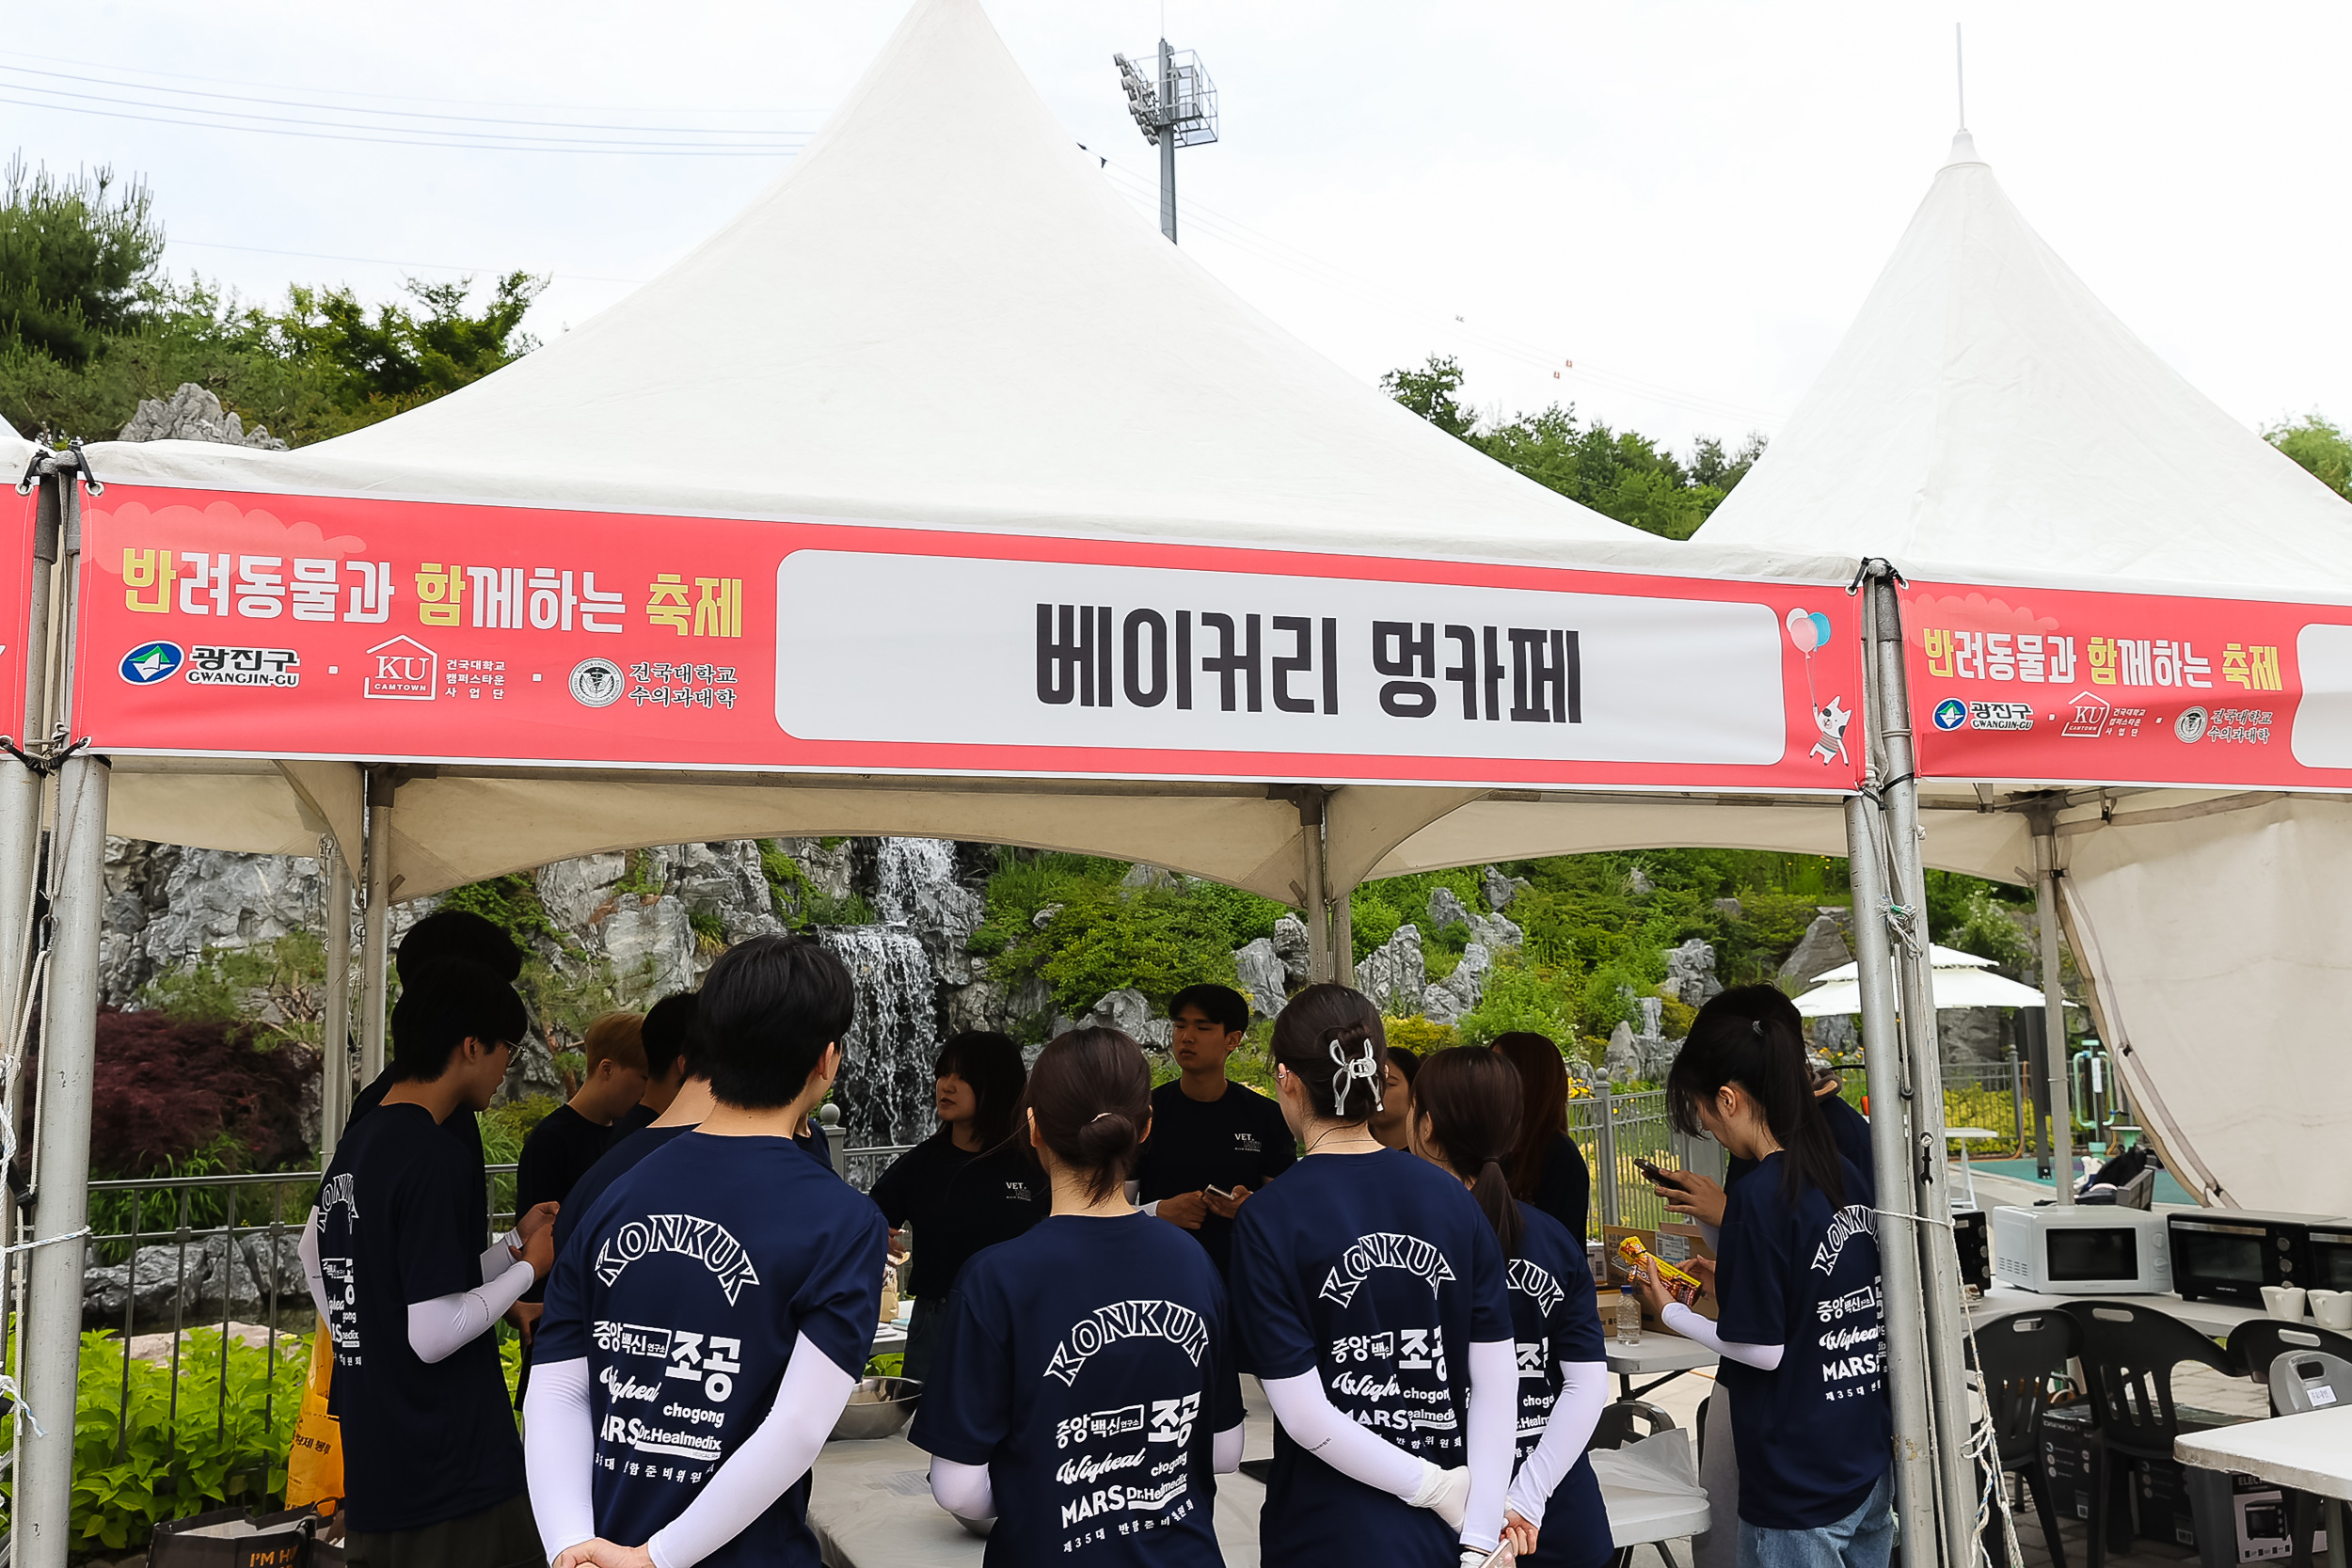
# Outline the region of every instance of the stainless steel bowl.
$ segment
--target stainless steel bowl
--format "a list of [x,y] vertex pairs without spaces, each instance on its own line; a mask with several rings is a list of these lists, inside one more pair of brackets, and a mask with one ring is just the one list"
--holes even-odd
[[912,1418],[919,1401],[922,1386],[919,1381],[898,1377],[868,1377],[859,1381],[830,1435],[835,1440],[869,1440],[886,1437],[898,1433]]

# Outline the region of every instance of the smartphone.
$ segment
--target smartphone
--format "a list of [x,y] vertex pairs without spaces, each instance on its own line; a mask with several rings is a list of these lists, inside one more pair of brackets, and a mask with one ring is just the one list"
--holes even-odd
[[1479,1563],[1478,1568],[1502,1568],[1503,1564],[1517,1560],[1509,1555],[1509,1544],[1507,1540],[1500,1544]]
[[1668,1173],[1650,1161],[1637,1157],[1633,1161],[1637,1170],[1646,1180],[1659,1185],[1678,1186],[1678,1182],[1671,1181],[1670,1177],[1680,1173]]
[[1232,1201],[1236,1196],[1234,1192],[1214,1186],[1210,1186],[1203,1189],[1206,1194],[1225,1201]]

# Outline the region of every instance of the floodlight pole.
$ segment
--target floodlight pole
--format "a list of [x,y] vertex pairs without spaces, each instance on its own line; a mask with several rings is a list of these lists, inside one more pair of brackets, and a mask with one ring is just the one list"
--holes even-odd
[[[1178,243],[1176,195],[1176,135],[1172,125],[1164,129],[1159,138],[1161,228],[1171,244]],[[1164,37],[1158,43],[1161,103],[1171,106],[1177,102],[1174,54]]]

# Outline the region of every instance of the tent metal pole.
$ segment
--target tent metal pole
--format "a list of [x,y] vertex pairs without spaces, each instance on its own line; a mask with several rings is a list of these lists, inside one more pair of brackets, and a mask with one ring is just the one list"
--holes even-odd
[[[1867,566],[1867,634],[1878,644],[1874,715],[1890,770],[1882,793],[1894,901],[1908,909],[1907,935],[1896,953],[1911,1090],[1909,1111],[1916,1157],[1908,1194],[1916,1205],[1931,1418],[1941,1491],[1941,1533],[1947,1565],[1962,1568],[1973,1561],[1976,1487],[1968,1440],[1971,1431],[1963,1352],[1966,1327],[1951,1223],[1943,1089],[1931,963],[1916,784],[1916,753],[1913,744],[1899,604],[1891,567],[1878,562]],[[1907,1196],[1904,1188],[1880,1192],[1883,1206]]]
[[322,1041],[322,1101],[320,1136],[321,1167],[324,1172],[335,1150],[353,1101],[350,1049],[351,992],[351,939],[353,883],[347,860],[338,845],[322,856],[326,883],[324,925],[326,976]]
[[2044,1063],[2049,1107],[2053,1177],[2056,1200],[2061,1207],[2074,1204],[2074,1164],[2066,1022],[2060,965],[2058,844],[2054,813],[2042,812],[2033,818],[2042,985],[2044,998],[2045,1037]]
[[[1876,1188],[1881,1194],[1906,1194],[1911,1186],[1909,1146],[1889,937],[1883,921],[1886,900],[1881,858],[1869,827],[1873,807],[1856,795],[1845,806],[1866,1068],[1871,1091],[1869,1121]],[[1916,1233],[1908,1220],[1883,1212],[1878,1216],[1885,1361],[1893,1414],[1895,1502],[1899,1516],[1908,1523],[1933,1515],[1937,1482],[1931,1433],[1928,1371]],[[1933,1535],[1906,1528],[1903,1535],[1912,1568],[1933,1568],[1934,1556],[1918,1548]]]
[[1298,799],[1304,881],[1301,891],[1302,916],[1308,930],[1310,982],[1319,984],[1333,979],[1324,832],[1326,810],[1324,792],[1317,786],[1308,786]]
[[390,768],[379,766],[367,769],[367,804],[366,898],[363,924],[360,1037],[360,1073],[364,1082],[372,1085],[386,1066],[390,887],[390,833],[394,783]]
[[1332,887],[1329,906],[1331,912],[1331,958],[1334,981],[1353,988],[1357,983],[1353,954],[1351,897],[1354,887]]
[[[39,1071],[41,1076],[32,1169],[31,1230],[15,1439],[17,1490],[10,1536],[10,1560],[20,1568],[63,1568],[73,1544],[71,1512],[86,1243],[102,929],[109,763],[102,756],[81,751],[67,757],[57,775],[56,824],[51,857],[51,940]],[[78,474],[61,473],[58,494],[63,549],[62,672],[55,697],[56,711],[71,721],[82,546],[81,491]]]
[[[44,777],[21,762],[12,768],[0,763],[0,1030],[12,1029],[23,1009],[34,946],[32,927],[43,815]],[[24,671],[22,742],[28,751],[50,738],[46,705],[53,576],[59,550],[62,486],[73,483],[72,475],[54,472],[41,476],[38,494],[24,646],[21,649]]]

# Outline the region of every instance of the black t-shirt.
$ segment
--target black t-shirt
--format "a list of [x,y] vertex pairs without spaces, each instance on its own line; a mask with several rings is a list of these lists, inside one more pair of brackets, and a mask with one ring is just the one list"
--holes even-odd
[[[1267,1380],[1316,1372],[1333,1407],[1406,1451],[1447,1469],[1465,1464],[1470,1345],[1514,1339],[1502,1255],[1492,1227],[1461,1182],[1418,1156],[1385,1150],[1307,1159],[1239,1211],[1230,1276],[1232,1307],[1248,1365]],[[1455,1568],[1459,1538],[1434,1513],[1352,1480],[1297,1445],[1279,1424],[1261,1528],[1262,1560],[1287,1568],[1359,1568],[1369,1561],[1406,1568]]]
[[[1539,1444],[1565,1383],[1563,1366],[1605,1362],[1595,1287],[1582,1243],[1550,1216],[1524,1202],[1518,1205],[1523,1229],[1519,1255],[1504,1263],[1519,1377],[1516,1469]],[[1535,1554],[1520,1560],[1532,1568],[1597,1568],[1614,1550],[1601,1493],[1588,1457],[1581,1457],[1547,1499]]]
[[551,1110],[527,1135],[518,1159],[516,1185],[516,1212],[518,1216],[544,1200],[564,1203],[580,1179],[599,1160],[607,1146],[607,1128],[591,1121],[567,1103]]
[[1572,1236],[1581,1241],[1587,1236],[1590,1192],[1590,1171],[1574,1138],[1564,1133],[1557,1137],[1547,1154],[1532,1197],[1526,1200],[1559,1223]]
[[1092,1568],[1222,1568],[1214,1526],[1213,1435],[1244,1420],[1224,1290],[1207,1258],[1164,1223],[1138,1214],[1117,1218],[1060,1215],[971,1259],[951,1296],[945,1344],[909,1435],[914,1445],[955,1463],[987,1465],[999,1513],[983,1559],[987,1568],[1025,1568],[1060,1557]]
[[[487,1244],[488,1192],[485,1159],[479,1121],[471,1112],[454,1112],[441,1125],[443,1132],[469,1152],[472,1175],[474,1230],[468,1233],[481,1236],[480,1244]],[[377,1108],[395,1082],[389,1066],[356,1096],[342,1135],[347,1138],[364,1116]]]
[[[1828,1123],[1839,1154],[1852,1169],[1846,1196],[1850,1202],[1875,1203],[1875,1168],[1868,1119],[1838,1095],[1818,1097],[1816,1101]],[[1756,1168],[1756,1163],[1738,1156],[1727,1159],[1724,1185],[1727,1189]],[[1857,1189],[1850,1184],[1857,1177],[1861,1184]]]
[[1833,1524],[1858,1509],[1889,1465],[1890,1412],[1883,1377],[1883,1324],[1879,1258],[1872,1208],[1852,1196],[1863,1179],[1848,1165],[1849,1203],[1835,1212],[1820,1190],[1804,1183],[1793,1202],[1783,1194],[1783,1153],[1774,1152],[1729,1190],[1717,1262],[1718,1332],[1726,1343],[1785,1346],[1779,1368],[1769,1372],[1724,1358],[1717,1377],[1732,1397],[1733,1435],[1740,1466],[1739,1517],[1764,1529],[1806,1529]]
[[495,1333],[486,1331],[439,1362],[424,1363],[408,1344],[407,1309],[411,1305],[480,1288],[481,1217],[473,1193],[480,1169],[420,1105],[377,1106],[341,1141],[322,1186],[318,1241],[336,1359],[331,1405],[341,1421],[351,1528],[368,1533],[415,1529],[482,1511],[522,1494],[525,1484],[522,1451],[505,1390]]
[[1043,1176],[1012,1149],[977,1154],[959,1149],[944,1130],[898,1157],[875,1183],[870,1196],[893,1228],[914,1224],[911,1295],[937,1299],[943,1307],[966,1260],[981,1249],[1021,1235],[1050,1213],[1050,1196]]
[[[1219,1100],[1204,1102],[1188,1098],[1176,1079],[1152,1091],[1152,1125],[1136,1169],[1142,1203],[1215,1187],[1229,1189],[1239,1182],[1253,1193],[1295,1164],[1295,1143],[1277,1102],[1237,1083],[1229,1083]],[[1229,1266],[1233,1222],[1210,1212],[1194,1233],[1224,1275]]]
[[684,1124],[666,1127],[648,1127],[613,1146],[580,1176],[560,1209],[553,1227],[553,1245],[559,1257],[579,1223],[612,1183],[656,1151],[692,1128]]
[[[588,1207],[551,1275],[533,1358],[544,1367],[583,1358],[589,1373],[595,1527],[605,1539],[642,1544],[684,1512],[707,1479],[767,1417],[801,1339],[853,1378],[861,1374],[871,1351],[886,1259],[886,1232],[871,1206],[781,1137],[720,1137],[690,1131],[657,1148]],[[805,1473],[732,1541],[700,1560],[708,1568],[819,1568],[819,1544],[804,1520],[811,1483]]]
[[603,1148],[609,1151],[635,1132],[648,1128],[661,1114],[641,1101],[621,1114],[604,1132]]

